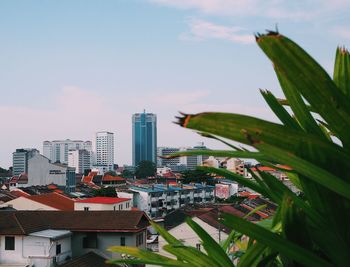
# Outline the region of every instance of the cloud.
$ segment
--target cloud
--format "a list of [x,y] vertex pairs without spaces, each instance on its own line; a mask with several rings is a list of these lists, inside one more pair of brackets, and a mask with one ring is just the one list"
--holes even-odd
[[206,15],[227,16],[250,16],[265,17],[273,19],[302,20],[311,20],[317,16],[321,17],[336,11],[343,11],[350,6],[350,2],[347,0],[336,0],[332,1],[324,0],[319,1],[311,0],[303,1],[269,0],[149,0],[149,2],[165,6],[181,9],[187,9],[194,10]]
[[247,44],[254,43],[254,38],[253,34],[246,34],[242,33],[244,29],[240,27],[229,27],[212,23],[204,20],[198,19],[190,19],[188,23],[189,25],[189,32],[184,33],[180,35],[180,40],[193,40],[200,41],[208,39],[216,39],[225,40],[236,43]]

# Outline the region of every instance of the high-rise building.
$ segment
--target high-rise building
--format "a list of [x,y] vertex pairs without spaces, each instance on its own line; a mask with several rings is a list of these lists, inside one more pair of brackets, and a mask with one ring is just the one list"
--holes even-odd
[[37,154],[39,154],[39,152],[37,149],[29,148],[25,148],[21,149],[16,149],[15,153],[14,151],[13,154],[13,175],[15,176],[19,175],[23,173],[28,173],[28,160]]
[[104,131],[100,132],[96,132],[95,142],[95,158],[96,162],[95,162],[97,166],[104,166],[109,170],[113,170],[114,166],[114,134],[110,132]]
[[151,113],[147,113],[144,111],[143,113],[139,113],[133,114],[132,119],[132,134],[133,138],[132,142],[133,154],[133,165],[137,166],[140,161],[151,161],[157,164],[157,119],[155,114]]
[[180,149],[179,148],[171,147],[158,147],[157,150],[157,157],[158,155],[157,162],[157,166],[159,167],[163,167],[167,166],[171,168],[173,166],[179,165],[180,163],[180,157],[169,159],[160,158],[166,156],[167,156],[180,151]]
[[43,155],[49,159],[53,163],[57,162],[65,164],[68,164],[68,155],[70,150],[75,150],[84,149],[90,152],[91,155],[92,149],[92,143],[91,141],[87,141],[75,140],[65,139],[67,140],[63,140],[45,141],[43,143]]
[[68,166],[70,167],[74,167],[77,173],[83,174],[85,170],[90,169],[91,169],[92,166],[91,161],[91,153],[88,151],[84,149],[80,149],[76,150],[70,150],[68,154]]
[[[195,156],[191,156],[181,157],[180,160],[180,164],[186,165],[187,167],[187,169],[192,170],[196,169],[196,166],[202,165],[203,161],[207,160],[209,157],[210,156],[202,155],[197,155]],[[199,142],[198,145],[191,148],[183,148],[179,150],[181,151],[185,151],[204,150],[209,150],[204,144],[203,142]]]

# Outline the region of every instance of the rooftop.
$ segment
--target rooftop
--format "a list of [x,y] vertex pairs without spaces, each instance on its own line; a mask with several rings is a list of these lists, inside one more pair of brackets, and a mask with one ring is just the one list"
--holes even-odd
[[116,267],[121,265],[108,264],[106,263],[106,259],[92,251],[77,258],[70,260],[67,262],[61,265],[58,266],[61,267],[112,267]]
[[61,194],[54,192],[53,193],[49,193],[37,195],[25,196],[25,197],[29,199],[40,203],[54,208],[59,210],[66,211],[73,211],[74,209],[74,201],[68,197],[65,196]]
[[65,230],[75,232],[138,232],[146,228],[149,224],[149,218],[141,211],[2,211],[0,221],[0,235],[25,235],[46,230]]
[[129,198],[125,198],[109,197],[91,197],[93,198],[81,199],[76,201],[76,202],[81,203],[89,203],[106,204],[114,204],[124,202],[130,200]]

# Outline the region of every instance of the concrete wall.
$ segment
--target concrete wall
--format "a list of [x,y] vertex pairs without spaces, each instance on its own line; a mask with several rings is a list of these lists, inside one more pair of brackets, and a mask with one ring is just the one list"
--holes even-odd
[[72,237],[72,249],[73,257],[77,257],[84,254],[88,253],[90,251],[94,251],[101,255],[101,254],[108,258],[120,258],[120,253],[113,253],[106,250],[112,246],[121,246],[121,237],[125,237],[125,246],[131,246],[136,247],[136,235],[142,233],[144,236],[144,244],[140,248],[146,248],[146,231],[138,233],[97,233],[97,248],[83,248],[83,238],[87,236],[87,233],[75,233]]
[[[13,265],[18,264],[27,264],[30,266],[35,265],[35,267],[49,267],[54,266],[53,258],[56,257],[56,263],[61,263],[68,259],[66,258],[72,256],[71,249],[71,242],[70,237],[63,238],[56,241],[52,241],[48,238],[41,237],[27,236],[15,236],[15,250],[5,250],[5,236],[0,236],[0,265],[5,264]],[[56,244],[61,244],[61,253],[58,255],[56,255]]]
[[36,185],[47,185],[53,183],[62,186],[66,186],[66,174],[67,168],[65,167],[59,166],[55,164],[51,164],[47,158],[39,154],[28,160],[28,182],[27,186]]
[[[84,210],[85,207],[89,208],[89,211],[106,210],[117,210],[115,211],[122,210],[131,210],[132,204],[132,200],[128,200],[130,201],[126,201],[119,203],[113,204],[109,204],[91,203],[87,203],[75,202],[74,205],[74,210]],[[127,203],[129,204],[127,207]]]

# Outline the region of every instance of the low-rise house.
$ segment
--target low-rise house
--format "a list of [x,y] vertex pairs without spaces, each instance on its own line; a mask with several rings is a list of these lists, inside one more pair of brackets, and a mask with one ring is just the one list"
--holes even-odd
[[125,186],[126,184],[126,179],[123,178],[119,176],[114,176],[107,173],[105,173],[102,178],[102,185],[107,186]]
[[2,206],[6,206],[14,208],[16,210],[51,210],[70,211],[74,211],[74,201],[71,199],[61,194],[53,192],[53,193],[42,194],[38,195],[34,195],[22,196],[2,204]]
[[142,248],[146,248],[146,230],[149,225],[149,221],[143,212],[136,211],[34,211],[2,211],[0,221],[0,265],[12,265],[34,267],[52,267],[91,252],[94,252],[106,259],[121,257],[119,253],[113,253],[106,250],[112,245],[131,246]]
[[132,200],[129,198],[106,197],[105,197],[92,197],[94,198],[81,199],[74,202],[74,210],[96,211],[97,210],[112,210],[116,211],[123,210],[131,210],[132,206]]
[[214,195],[215,187],[213,186],[202,184],[183,184],[175,186],[167,184],[155,184],[151,185],[147,185],[131,186],[126,192],[118,191],[118,196],[122,197],[133,198],[133,206],[138,208],[140,210],[144,211],[152,218],[157,218],[166,216],[170,212],[180,208],[188,204],[203,203],[213,203],[215,199]]

